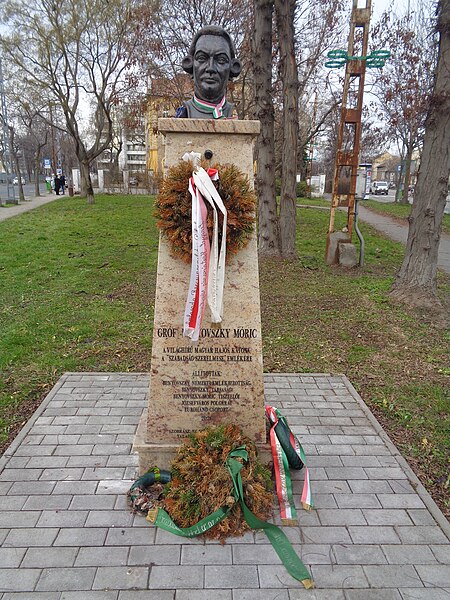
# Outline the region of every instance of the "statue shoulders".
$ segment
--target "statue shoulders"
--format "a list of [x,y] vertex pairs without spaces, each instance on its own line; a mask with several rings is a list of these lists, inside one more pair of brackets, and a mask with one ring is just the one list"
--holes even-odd
[[[202,110],[195,105],[191,99],[184,102],[182,106],[177,109],[176,114],[176,118],[205,118],[210,119],[212,118],[211,113]],[[234,104],[229,102],[226,100],[222,109],[224,118],[230,118],[234,116]]]

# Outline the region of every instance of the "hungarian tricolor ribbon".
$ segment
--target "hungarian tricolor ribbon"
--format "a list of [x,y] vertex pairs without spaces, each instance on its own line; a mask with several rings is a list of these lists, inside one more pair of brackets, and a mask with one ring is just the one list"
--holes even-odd
[[308,468],[306,464],[306,458],[301,444],[291,431],[286,420],[275,407],[266,405],[266,415],[270,423],[270,439],[275,475],[276,490],[280,508],[280,513],[283,525],[297,525],[297,514],[293,497],[292,486],[289,467],[298,470],[304,467],[305,471],[303,488],[301,500],[303,507],[309,511],[313,505]]
[[[221,323],[223,314],[223,294],[225,274],[227,210],[212,181],[218,179],[218,171],[210,168],[207,173],[203,168],[195,166],[189,185],[189,189],[192,199],[192,256],[191,273],[188,293],[185,310],[183,335],[189,337],[194,341],[198,340],[205,307],[207,302],[210,308],[213,323]],[[213,230],[212,243],[210,244],[207,228],[207,211],[205,200],[211,206],[213,213]],[[223,216],[221,245],[219,250],[218,234],[219,222],[217,208]]]
[[192,102],[196,107],[201,109],[205,111],[211,113],[214,119],[219,119],[223,117],[223,107],[226,101],[225,95],[222,99],[218,104],[211,103],[207,101],[200,99],[194,94]]

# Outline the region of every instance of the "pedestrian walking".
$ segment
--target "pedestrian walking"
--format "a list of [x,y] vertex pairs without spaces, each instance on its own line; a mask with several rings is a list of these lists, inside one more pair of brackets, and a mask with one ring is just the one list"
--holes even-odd
[[60,178],[57,174],[54,179],[54,187],[56,195],[59,195],[60,191],[60,187],[61,183]]
[[60,177],[60,188],[63,195],[65,195],[65,186],[66,180],[64,174],[61,174]]

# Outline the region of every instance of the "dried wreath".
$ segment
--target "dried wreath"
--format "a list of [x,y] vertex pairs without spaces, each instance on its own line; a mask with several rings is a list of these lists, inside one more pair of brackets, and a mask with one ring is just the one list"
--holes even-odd
[[[155,206],[155,213],[158,228],[162,231],[169,244],[174,255],[181,258],[185,262],[190,263],[192,251],[192,202],[188,187],[193,168],[192,162],[186,161],[181,161],[176,165],[170,168],[167,175],[163,181]],[[218,182],[214,182],[227,210],[227,256],[234,254],[247,245],[253,231],[255,219],[256,197],[247,177],[235,165],[222,165],[218,163],[212,166],[218,170],[219,176]],[[213,228],[213,217],[212,208],[208,206],[208,230],[211,240]],[[219,215],[219,247],[221,242],[222,215]],[[205,169],[208,165],[202,164]]]

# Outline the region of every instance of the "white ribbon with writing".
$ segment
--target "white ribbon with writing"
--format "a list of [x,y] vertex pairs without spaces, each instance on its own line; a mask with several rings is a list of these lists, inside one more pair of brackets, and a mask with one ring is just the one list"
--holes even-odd
[[[226,245],[227,215],[227,210],[222,200],[213,183],[213,179],[218,179],[218,174],[216,170],[212,169],[207,172],[201,167],[194,171],[193,176],[194,183],[203,196],[209,203],[213,210],[213,235],[209,265],[208,288],[208,304],[211,311],[213,323],[221,323],[223,315],[223,296],[225,273]],[[219,252],[218,235],[218,218],[216,206],[221,212],[223,216],[222,233],[222,238]]]
[[[194,161],[194,170],[189,183],[189,189],[192,199],[192,257],[190,281],[185,310],[183,335],[190,338],[194,341],[198,340],[205,307],[207,301],[211,311],[213,323],[221,323],[223,315],[223,296],[225,269],[226,243],[227,211],[212,181],[218,179],[217,170],[211,169],[207,172],[202,168],[197,166]],[[212,206],[213,216],[213,230],[212,247],[210,243],[207,228],[207,211],[204,199]],[[222,239],[219,251],[218,236],[218,215],[216,206],[223,214]],[[188,155],[182,158],[188,159]]]
[[206,306],[208,283],[208,277],[210,250],[210,245],[207,228],[207,209],[201,194],[195,186],[192,176],[189,183],[189,189],[192,199],[192,259],[190,280],[185,309],[183,335],[189,337],[194,341],[198,341],[204,311]]

